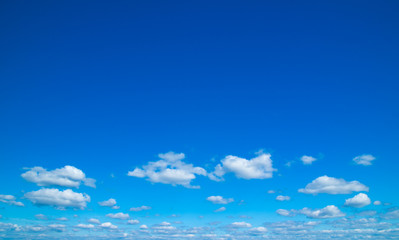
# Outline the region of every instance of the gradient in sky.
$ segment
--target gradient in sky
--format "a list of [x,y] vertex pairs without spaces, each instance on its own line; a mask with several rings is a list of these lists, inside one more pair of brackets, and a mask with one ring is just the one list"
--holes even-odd
[[1,1],[0,6],[0,161],[0,239],[338,239],[399,239],[398,151],[399,147],[399,1]]

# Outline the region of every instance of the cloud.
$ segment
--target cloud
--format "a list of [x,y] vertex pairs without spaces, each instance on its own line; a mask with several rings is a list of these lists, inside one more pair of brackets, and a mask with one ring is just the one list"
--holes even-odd
[[75,227],[86,229],[91,229],[95,227],[93,224],[77,224]]
[[139,224],[141,222],[138,220],[128,220],[128,224],[133,224],[131,225],[135,224]]
[[43,214],[36,214],[35,217],[36,219],[41,220],[46,220],[49,218]]
[[317,159],[311,156],[303,155],[305,156],[302,156],[300,160],[301,160],[304,165],[308,165],[313,164],[311,163],[317,160]]
[[15,201],[17,199],[12,195],[4,195],[0,194],[0,202],[6,203],[6,204],[18,206],[22,207],[25,205],[21,202]]
[[252,234],[256,234],[255,235],[259,234],[263,234],[267,232],[267,228],[263,227],[255,227],[253,228],[252,228],[248,231]]
[[375,157],[369,154],[363,154],[365,155],[356,156],[353,160],[356,164],[361,165],[367,166],[372,165],[372,161],[376,159]]
[[94,218],[90,218],[88,221],[89,223],[100,224],[100,221],[99,220]]
[[60,208],[64,208],[69,207],[82,209],[86,208],[87,202],[90,202],[90,196],[86,194],[78,193],[74,192],[70,189],[68,189],[61,191],[57,189],[49,188],[44,188],[39,190],[26,193],[24,196],[28,199],[34,204],[39,206],[46,205],[52,206]]
[[140,211],[149,210],[152,208],[149,206],[143,206],[145,205],[138,207],[133,207],[129,209],[129,211],[133,211],[137,212]]
[[138,228],[143,229],[148,229],[148,226],[146,225],[142,225]]
[[352,198],[346,199],[345,204],[343,205],[347,206],[359,208],[369,205],[371,202],[370,198],[365,194],[364,193],[360,193],[358,194]]
[[141,168],[136,168],[132,171],[128,171],[128,176],[143,178],[153,183],[161,183],[174,185],[181,185],[188,188],[199,188],[199,186],[192,186],[191,181],[195,179],[197,175],[201,175],[206,176],[206,170],[200,167],[194,167],[193,164],[188,164],[182,161],[186,156],[182,153],[177,154],[173,152],[169,152],[167,153],[158,155],[160,160],[154,162],[150,162],[146,165]]
[[281,201],[288,201],[291,199],[289,198],[291,197],[287,196],[280,195],[276,197],[276,200]]
[[273,194],[277,191],[273,190],[268,190],[267,193],[269,194]]
[[109,207],[113,209],[118,209],[121,207],[117,206],[116,207],[116,203],[117,203],[115,199],[111,198],[105,201],[99,202],[97,203],[101,206]]
[[221,197],[223,196],[211,196],[207,198],[207,200],[215,204],[227,204],[232,202],[235,200],[232,198],[226,198],[228,199]]
[[230,155],[226,156],[215,168],[214,172],[210,173],[209,176],[210,179],[216,181],[220,181],[224,180],[223,177],[226,173],[234,173],[236,177],[248,180],[251,179],[263,179],[272,178],[273,172],[277,169],[273,169],[272,165],[271,154],[261,153],[258,156],[249,160],[242,158]]
[[396,210],[391,210],[383,215],[382,218],[387,219],[398,219],[399,217],[399,209],[394,209]]
[[346,215],[335,206],[333,205],[329,205],[321,209],[317,209],[313,210],[308,208],[304,208],[298,211],[298,213],[302,214],[310,218],[320,219],[333,218],[342,217]]
[[289,210],[282,209],[278,209],[277,211],[276,209],[276,213],[282,216],[286,216],[286,217],[290,216],[294,216],[293,212]]
[[69,219],[65,217],[59,217],[61,218],[56,218],[56,220],[61,221],[68,221]]
[[253,226],[249,223],[245,222],[234,222],[228,226],[231,226],[229,227],[236,228],[248,228]]
[[110,229],[114,229],[118,228],[118,227],[114,225],[110,222],[104,222],[106,223],[102,223],[100,226],[100,227]]
[[334,194],[351,194],[352,192],[367,191],[369,190],[369,188],[357,181],[348,182],[343,179],[339,179],[331,177],[325,175],[317,178],[310,183],[305,186],[307,187],[298,190],[298,192],[309,194],[317,194],[321,193]]
[[30,170],[26,172],[21,175],[27,181],[35,183],[39,186],[52,186],[54,185],[66,187],[79,187],[82,182],[87,186],[95,188],[95,179],[90,178],[86,178],[85,174],[79,169],[75,167],[67,165],[62,168],[57,169],[49,171],[42,167],[36,167],[30,168]]
[[382,202],[378,200],[376,200],[376,202],[375,200],[373,204],[377,206],[382,204]]
[[221,207],[217,209],[213,212],[222,212],[226,210],[226,208],[225,207]]
[[105,215],[108,217],[116,219],[120,219],[124,220],[130,218],[129,214],[125,213],[127,214],[120,212],[118,213],[112,214],[112,213]]

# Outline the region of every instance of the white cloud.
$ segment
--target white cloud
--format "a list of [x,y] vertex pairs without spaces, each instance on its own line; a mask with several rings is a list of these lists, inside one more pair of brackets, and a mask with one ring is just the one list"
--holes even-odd
[[298,211],[298,213],[305,215],[310,218],[320,219],[333,218],[342,217],[346,215],[335,206],[333,205],[329,205],[321,209],[317,209],[313,210],[308,208],[304,208]]
[[26,172],[21,175],[27,181],[35,183],[39,186],[49,186],[56,185],[66,187],[79,187],[82,182],[87,186],[95,188],[95,179],[90,178],[86,178],[85,174],[79,169],[75,167],[67,165],[62,168],[57,169],[49,171],[42,167],[35,167],[31,168]]
[[275,192],[275,190],[268,190],[267,193],[270,194],[274,194]]
[[15,201],[17,199],[12,195],[1,195],[0,193],[0,202],[6,203],[6,204],[18,206],[22,207],[25,205],[21,202]]
[[232,198],[224,198],[221,196],[211,196],[207,198],[207,200],[215,204],[227,204],[232,202],[235,200]]
[[88,221],[89,223],[100,224],[100,221],[99,220],[94,218],[90,218]]
[[133,224],[131,225],[135,224],[139,224],[141,222],[138,220],[128,220],[128,224]]
[[129,209],[129,211],[133,211],[137,212],[140,211],[149,210],[152,208],[149,206],[142,206],[138,207],[133,207]]
[[399,209],[395,209],[397,210],[392,210],[388,212],[382,216],[385,219],[398,219],[399,217]]
[[213,212],[222,212],[226,210],[226,208],[225,207],[221,207],[217,209]]
[[68,218],[64,217],[59,217],[61,218],[56,218],[56,220],[61,221],[68,221]]
[[230,172],[235,174],[235,177],[249,180],[250,179],[261,179],[272,178],[273,172],[277,169],[273,169],[272,165],[271,154],[261,153],[258,156],[249,160],[242,158],[230,155],[221,160],[221,164],[218,164],[215,168],[214,172],[210,173],[209,176],[210,179],[216,181],[222,181],[225,174]]
[[345,204],[343,205],[347,206],[359,208],[369,205],[371,202],[370,198],[365,194],[363,193],[359,193],[352,198],[346,199]]
[[97,203],[101,206],[110,207],[114,209],[119,209],[119,207],[117,206],[115,206],[117,202],[116,201],[115,199],[111,198],[105,201],[99,202]]
[[369,188],[357,181],[352,181],[348,182],[343,179],[339,179],[331,177],[325,175],[317,178],[307,185],[304,189],[299,189],[298,192],[309,194],[317,194],[321,193],[334,194],[349,194],[353,192],[365,191],[369,191]]
[[124,220],[130,218],[129,214],[125,213],[127,214],[120,212],[118,213],[112,214],[112,213],[105,215],[108,217],[116,219],[120,219]]
[[79,193],[73,192],[70,188],[63,191],[56,189],[43,188],[37,191],[28,192],[24,196],[31,201],[34,205],[47,205],[54,206],[60,208],[70,207],[84,209],[90,200],[90,196],[86,194]]
[[47,216],[46,216],[43,214],[36,214],[35,217],[36,219],[41,220],[47,220],[48,219]]
[[361,165],[367,166],[372,165],[372,161],[376,159],[375,157],[369,154],[363,154],[365,155],[356,156],[353,160],[356,164]]
[[146,225],[142,225],[138,228],[143,229],[148,229],[148,226]]
[[93,224],[77,224],[75,227],[86,229],[91,229],[95,227]]
[[114,229],[118,228],[118,227],[114,225],[110,222],[107,222],[103,223],[99,226],[103,228]]
[[301,160],[304,165],[308,165],[313,164],[311,163],[317,160],[317,159],[311,156],[309,156],[305,155],[301,157]]
[[377,205],[381,205],[383,203],[381,201],[377,200],[376,202],[375,200],[373,204],[377,206]]
[[249,223],[245,222],[232,222],[234,223],[230,224],[230,227],[237,228],[248,228],[253,226]]
[[277,211],[276,209],[276,213],[282,216],[293,216],[293,213],[289,210],[282,209],[278,209]]
[[289,201],[291,198],[288,196],[287,196],[280,195],[276,197],[276,200],[281,201]]
[[182,161],[186,156],[182,153],[177,154],[173,152],[169,152],[167,153],[158,155],[161,160],[154,162],[150,162],[146,165],[141,168],[136,168],[132,171],[128,171],[128,176],[143,178],[151,182],[156,183],[161,183],[174,185],[181,185],[188,188],[199,188],[199,186],[192,186],[191,181],[195,179],[197,175],[201,175],[205,176],[207,174],[204,168],[198,167],[194,167],[193,164],[188,164]]
[[253,227],[255,228],[251,228],[250,231],[249,229],[250,233],[255,234],[263,234],[268,231],[267,230],[265,227]]

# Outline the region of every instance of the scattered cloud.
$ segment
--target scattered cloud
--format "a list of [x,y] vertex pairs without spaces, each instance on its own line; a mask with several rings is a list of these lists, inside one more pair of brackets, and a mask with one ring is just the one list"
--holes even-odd
[[94,218],[90,218],[88,221],[89,223],[100,224],[100,221],[99,220]]
[[100,227],[110,229],[117,229],[118,227],[114,225],[110,222],[104,222],[106,223],[102,223],[100,226]]
[[365,194],[363,193],[359,193],[352,198],[346,199],[345,203],[344,205],[346,206],[360,208],[369,205],[371,202],[370,198]]
[[249,228],[253,226],[249,223],[245,222],[234,222],[229,225],[229,226],[233,228]]
[[210,179],[216,181],[224,181],[223,176],[227,173],[234,173],[236,177],[248,180],[251,179],[263,179],[272,178],[274,171],[277,171],[272,166],[271,154],[261,153],[260,152],[258,156],[249,160],[235,156],[231,155],[226,156],[225,158],[221,160],[221,164],[218,164],[215,168],[214,172],[210,173],[209,176]]
[[56,220],[61,221],[68,221],[69,219],[65,217],[59,217],[61,218],[56,218]]
[[302,214],[310,218],[320,219],[333,218],[342,217],[346,215],[338,209],[339,208],[333,205],[329,205],[321,209],[317,209],[313,210],[309,208],[304,208],[298,211],[298,213]]
[[135,225],[133,224],[138,224],[141,222],[138,220],[128,220],[128,224]]
[[143,206],[145,205],[138,207],[133,207],[129,209],[129,211],[133,211],[137,212],[140,211],[149,210],[152,208],[149,206]]
[[321,193],[334,194],[351,194],[352,192],[367,191],[369,190],[369,188],[357,181],[352,181],[348,182],[343,179],[339,179],[331,177],[325,175],[315,179],[304,188],[298,190],[298,192],[309,194],[317,194]]
[[356,164],[361,165],[367,166],[372,165],[372,160],[373,162],[376,158],[372,155],[368,154],[362,154],[364,155],[357,156],[354,158],[353,159],[353,160]]
[[104,201],[97,203],[101,206],[109,207],[113,209],[118,209],[121,207],[117,206],[116,207],[116,203],[117,203],[115,199],[111,198],[109,199],[105,201]]
[[305,156],[302,156],[300,160],[301,160],[304,165],[309,165],[313,163],[313,162],[317,160],[317,159],[311,156],[303,155]]
[[386,213],[382,215],[382,218],[387,219],[399,219],[399,209],[392,209]]
[[16,201],[16,198],[12,195],[4,195],[0,194],[0,202],[6,203],[6,204],[18,206],[22,207],[25,205],[21,202]]
[[373,204],[378,206],[379,205],[383,204],[380,202],[382,201],[376,200],[376,202],[375,200]]
[[86,177],[82,170],[72,166],[67,165],[62,168],[57,169],[49,171],[42,167],[38,167],[28,168],[29,170],[21,175],[27,181],[35,183],[39,186],[53,186],[58,185],[56,186],[71,187],[79,187],[82,181],[84,185],[95,188],[95,184],[96,180],[91,178],[86,178]]
[[211,196],[207,198],[207,200],[215,204],[227,204],[232,202],[235,200],[232,198],[224,198],[221,196]]
[[47,205],[56,207],[61,209],[70,207],[75,208],[84,209],[89,201],[90,203],[90,198],[87,194],[77,193],[69,189],[61,191],[57,189],[49,188],[44,188],[39,190],[26,193],[24,196],[28,199],[34,204],[40,206]]
[[125,213],[127,214],[120,212],[118,213],[114,213],[116,214],[111,213],[106,215],[106,216],[111,218],[124,220],[130,218],[129,214]]
[[276,213],[282,216],[288,217],[289,216],[294,216],[293,212],[289,210],[282,209],[278,209],[277,211],[276,209]]
[[86,229],[91,229],[95,227],[93,224],[78,224],[74,227]]
[[213,212],[222,212],[226,210],[226,208],[225,207],[221,207],[217,209]]
[[289,201],[291,198],[288,196],[287,196],[280,195],[276,197],[276,200],[281,201]]
[[36,219],[41,220],[48,220],[48,217],[43,214],[36,214],[35,217]]
[[146,165],[141,168],[136,168],[132,171],[128,171],[128,176],[143,178],[153,183],[161,183],[174,185],[181,185],[188,188],[199,188],[199,186],[192,186],[191,181],[195,179],[197,175],[201,175],[206,176],[206,170],[200,167],[194,167],[193,164],[188,164],[182,161],[186,156],[182,153],[167,152],[167,153],[158,155],[160,160],[154,162],[150,162]]
[[277,191],[273,190],[268,190],[267,193],[269,194],[273,194]]

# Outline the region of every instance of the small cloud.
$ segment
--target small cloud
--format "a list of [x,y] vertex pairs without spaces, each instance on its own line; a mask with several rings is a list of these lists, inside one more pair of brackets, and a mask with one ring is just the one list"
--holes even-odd
[[276,197],[276,200],[281,201],[289,201],[291,198],[288,196],[287,196],[280,195]]
[[74,227],[85,229],[91,229],[95,227],[93,224],[78,224]]
[[71,190],[72,189],[67,189],[62,191],[55,189],[41,188],[43,189],[26,193],[24,196],[28,199],[34,204],[40,206],[47,205],[56,207],[59,209],[63,209],[69,207],[82,209],[86,208],[87,202],[90,202],[90,198],[87,194],[77,193]]
[[304,165],[309,165],[313,163],[313,162],[317,160],[317,159],[311,156],[303,155],[305,156],[302,156],[300,160],[301,160]]
[[221,207],[217,209],[213,212],[222,212],[226,210],[226,208],[225,207]]
[[298,211],[298,213],[302,214],[308,217],[309,218],[321,219],[332,218],[342,217],[346,215],[335,206],[333,205],[329,205],[324,208],[320,209],[317,209],[313,210],[309,208],[304,208]]
[[249,223],[245,222],[233,222],[233,223],[229,225],[229,227],[236,228],[249,228],[253,226]]
[[100,224],[100,221],[99,220],[94,218],[90,218],[88,221],[89,223]]
[[376,202],[375,200],[373,204],[378,206],[379,205],[383,204],[380,202],[382,201],[376,200]]
[[273,194],[277,191],[273,190],[268,190],[267,193],[269,194]]
[[372,155],[368,154],[362,154],[364,155],[357,156],[354,158],[353,159],[353,160],[356,164],[361,165],[367,166],[372,165],[372,160],[373,162],[376,158]]
[[298,190],[298,192],[309,194],[317,194],[321,193],[334,194],[349,194],[353,192],[365,191],[369,191],[369,188],[357,181],[348,182],[343,179],[339,179],[331,177],[325,175],[317,178],[310,183],[304,188]]
[[215,204],[227,204],[232,202],[235,200],[232,198],[224,198],[221,196],[211,196],[207,198],[207,200]]
[[138,224],[141,222],[138,220],[128,220],[128,224],[135,225],[133,224]]
[[111,218],[124,220],[130,218],[129,214],[125,213],[127,214],[120,212],[118,213],[113,214],[111,213],[106,215],[106,216]]
[[133,211],[137,212],[140,211],[149,210],[152,208],[149,206],[143,206],[139,207],[133,207],[129,209],[129,211]]
[[61,221],[68,221],[68,218],[64,217],[59,217],[61,218],[56,218],[56,220]]
[[294,215],[294,213],[292,211],[284,209],[280,209],[276,210],[276,213],[282,216],[289,217],[295,216]]
[[43,214],[36,214],[35,217],[36,219],[41,220],[48,220],[48,217]]
[[0,202],[7,203],[5,204],[13,205],[17,206],[24,207],[24,204],[21,202],[16,201],[16,198],[12,195],[4,195],[0,194]]
[[138,228],[143,229],[148,229],[148,226],[146,225],[142,225]]
[[114,225],[110,222],[104,222],[106,223],[102,223],[100,226],[100,227],[110,229],[114,229],[118,228],[118,227]]
[[369,205],[371,202],[370,198],[365,194],[364,193],[360,193],[358,194],[352,198],[346,199],[345,203],[344,205],[346,206],[360,208]]
[[111,207],[115,207],[113,206],[117,204],[115,203],[117,203],[115,199],[111,198],[105,201],[99,202],[97,203],[101,206]]

